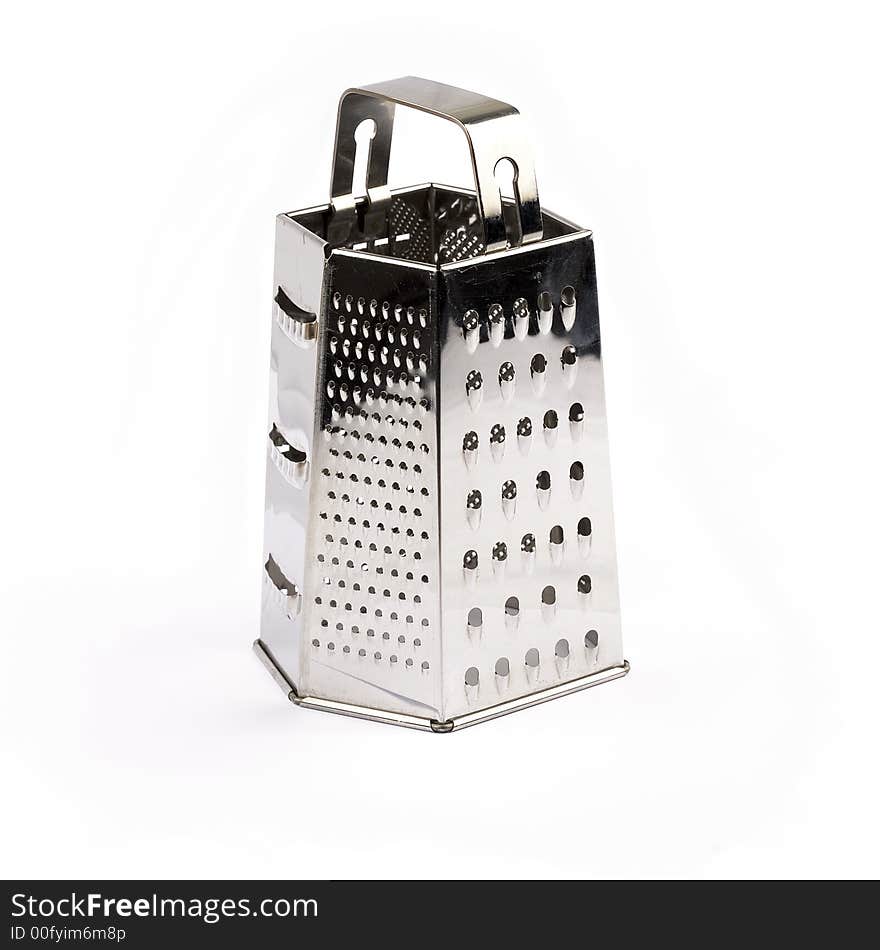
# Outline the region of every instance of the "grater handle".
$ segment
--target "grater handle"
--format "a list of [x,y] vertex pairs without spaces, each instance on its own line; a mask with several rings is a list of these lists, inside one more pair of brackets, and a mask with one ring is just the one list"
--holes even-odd
[[[356,200],[353,191],[355,155],[355,131],[364,120],[372,119],[377,127],[369,146],[366,187],[369,208],[382,207],[391,199],[387,181],[395,107],[396,103],[454,122],[466,133],[473,167],[479,210],[483,223],[486,250],[492,251],[540,240],[543,234],[541,213],[531,146],[518,111],[509,104],[458,88],[416,77],[402,78],[348,90],[340,98],[331,185],[331,200],[335,218],[354,216]],[[508,234],[504,223],[502,198],[495,175],[496,165],[506,158],[514,166],[514,188],[518,214],[518,233]]]

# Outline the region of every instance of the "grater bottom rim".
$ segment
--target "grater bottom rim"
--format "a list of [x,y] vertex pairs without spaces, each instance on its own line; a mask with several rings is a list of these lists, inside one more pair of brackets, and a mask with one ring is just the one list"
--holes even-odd
[[270,674],[294,704],[305,708],[440,734],[450,733],[595,686],[621,678],[630,672],[630,664],[626,659],[620,666],[613,666],[549,688],[446,721],[441,721],[310,696],[301,696],[270,650],[262,640],[258,639],[253,644],[254,651]]

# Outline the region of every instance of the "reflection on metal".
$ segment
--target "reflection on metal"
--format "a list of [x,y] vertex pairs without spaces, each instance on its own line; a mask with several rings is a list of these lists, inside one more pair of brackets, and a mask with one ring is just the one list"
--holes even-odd
[[[301,706],[435,732],[449,732],[622,676],[629,670],[622,653],[593,244],[590,233],[540,208],[530,149],[515,108],[473,93],[411,78],[348,91],[340,103],[330,202],[277,218],[264,563],[265,591],[258,655],[292,700]],[[390,191],[386,180],[395,108],[403,104],[459,124],[470,143],[476,190],[429,184]],[[516,165],[513,198],[502,198],[494,172],[504,158]],[[353,194],[355,148],[369,148],[365,195]],[[372,138],[354,131],[371,120]]]

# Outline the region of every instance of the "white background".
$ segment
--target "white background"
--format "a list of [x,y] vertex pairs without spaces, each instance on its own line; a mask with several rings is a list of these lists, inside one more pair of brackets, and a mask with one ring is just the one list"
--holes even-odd
[[[3,764],[1,873],[16,877],[822,876],[877,875],[878,861],[878,377],[878,26],[871,3],[398,3],[178,3],[20,3],[3,19],[2,56],[2,532],[0,559]],[[298,710],[288,703],[249,651],[258,623],[274,213],[326,200],[336,99],[345,87],[413,73],[475,89],[517,104],[534,130],[542,203],[596,232],[628,679],[455,735],[439,737]],[[470,181],[463,140],[452,126],[401,112],[391,182]]]

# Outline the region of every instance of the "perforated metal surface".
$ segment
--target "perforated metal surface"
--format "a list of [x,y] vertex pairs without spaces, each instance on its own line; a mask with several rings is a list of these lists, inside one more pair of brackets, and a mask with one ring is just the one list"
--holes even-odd
[[[267,519],[261,647],[281,684],[306,705],[443,731],[622,674],[626,669],[622,655],[595,274],[591,236],[545,215],[550,239],[504,253],[487,255],[473,233],[473,198],[444,191],[404,192],[386,237],[330,250],[318,234],[282,215],[278,282],[295,285],[273,328],[273,399],[268,436]],[[286,270],[289,227],[315,243],[306,274]],[[323,227],[326,212],[306,211],[301,220]],[[306,305],[315,309],[318,319],[289,317]]]
[[435,323],[431,318],[428,285],[423,272],[407,279],[400,265],[380,259],[369,269],[369,287],[364,284],[364,262],[357,256],[338,255],[327,290],[326,317],[320,341],[318,428],[311,494],[312,521],[306,564],[305,626],[309,637],[304,657],[311,695],[362,703],[368,698],[385,709],[412,714],[438,716],[439,646],[436,446]]
[[446,333],[441,359],[441,469],[444,668],[444,715],[451,718],[524,696],[622,663],[618,599],[592,242],[582,237],[550,249],[538,246],[497,261],[487,259],[447,273]]

